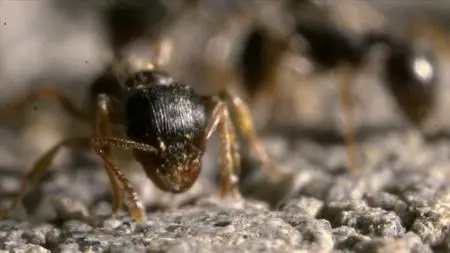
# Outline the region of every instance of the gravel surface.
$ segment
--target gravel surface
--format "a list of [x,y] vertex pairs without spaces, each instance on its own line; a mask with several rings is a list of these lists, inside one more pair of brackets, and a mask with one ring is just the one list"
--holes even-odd
[[[154,189],[150,182],[138,184],[139,172],[128,172],[133,183],[140,186],[141,195],[148,208],[148,220],[142,225],[133,223],[125,211],[116,218],[99,221],[94,215],[109,212],[110,190],[105,173],[99,168],[99,164],[90,167],[69,170],[64,168],[54,169],[31,195],[22,211],[16,213],[16,218],[0,222],[0,248],[14,252],[284,252],[448,252],[450,248],[450,185],[448,181],[450,154],[447,140],[425,144],[416,134],[391,132],[365,141],[360,147],[365,155],[364,164],[358,174],[345,172],[345,151],[342,145],[323,145],[301,140],[291,141],[289,152],[279,156],[273,150],[280,149],[282,145],[269,145],[277,142],[275,137],[266,138],[267,144],[280,167],[296,173],[288,181],[264,178],[256,166],[242,179],[242,188],[246,195],[246,202],[235,202],[219,199],[213,173],[205,173],[190,193],[178,195],[173,200],[171,194],[163,194]],[[18,187],[19,176],[1,177],[0,186]],[[216,165],[210,164],[204,170],[214,170]],[[261,200],[276,204],[271,206]],[[277,192],[277,194],[265,194],[265,192]]]

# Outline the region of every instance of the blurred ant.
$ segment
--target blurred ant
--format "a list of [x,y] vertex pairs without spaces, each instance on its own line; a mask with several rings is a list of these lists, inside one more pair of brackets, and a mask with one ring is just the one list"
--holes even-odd
[[[274,94],[276,84],[273,78],[276,73],[277,57],[287,49],[303,54],[320,70],[337,71],[339,78],[341,106],[345,115],[343,128],[344,134],[344,140],[347,146],[348,163],[351,169],[357,169],[354,123],[350,112],[353,106],[352,100],[350,98],[351,84],[356,73],[368,63],[368,56],[376,46],[380,46],[386,49],[387,55],[384,59],[383,68],[386,86],[403,114],[419,130],[435,106],[438,69],[437,62],[434,54],[428,49],[414,45],[413,43],[384,31],[370,31],[360,36],[325,22],[305,20],[297,20],[292,23],[291,35],[289,39],[290,46],[273,50],[274,39],[267,36],[263,29],[253,29],[243,42],[238,71],[240,73],[243,86],[252,97],[264,88]],[[434,26],[422,26],[435,41],[440,40],[442,45],[442,37]]]
[[421,128],[424,121],[430,114],[435,105],[437,74],[437,65],[435,57],[432,53],[386,33],[380,32],[368,32],[360,37],[356,37],[338,28],[322,24],[302,23],[297,23],[295,27],[295,33],[306,41],[308,49],[308,54],[316,65],[327,70],[337,70],[340,75],[340,87],[341,105],[346,116],[344,123],[344,137],[348,147],[348,157],[351,168],[356,168],[355,155],[355,141],[352,116],[350,118],[350,111],[353,106],[350,96],[352,78],[357,71],[364,66],[367,54],[376,46],[383,46],[387,48],[387,56],[383,65],[385,84],[392,95],[398,107],[406,118],[417,128]]

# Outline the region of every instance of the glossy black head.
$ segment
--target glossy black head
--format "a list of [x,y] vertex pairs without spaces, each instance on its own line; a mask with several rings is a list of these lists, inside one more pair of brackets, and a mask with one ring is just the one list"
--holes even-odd
[[204,152],[204,134],[207,122],[207,112],[202,97],[195,93],[193,89],[186,85],[174,82],[170,77],[161,72],[146,71],[134,74],[127,80],[126,85],[128,94],[125,105],[126,133],[131,140],[151,145],[160,151],[156,154],[145,153],[136,151],[134,155],[144,168],[147,174],[159,188],[166,191],[181,192],[190,188],[197,178],[201,167],[201,159]]
[[420,51],[406,45],[393,45],[391,49],[386,65],[386,73],[387,83],[399,107],[408,119],[414,124],[419,126],[422,122],[430,113],[434,106],[436,93],[435,95],[437,79],[437,69],[436,62],[433,55],[429,52]]

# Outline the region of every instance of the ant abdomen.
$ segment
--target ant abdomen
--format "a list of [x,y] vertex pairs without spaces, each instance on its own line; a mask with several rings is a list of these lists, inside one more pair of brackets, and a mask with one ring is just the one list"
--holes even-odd
[[435,101],[435,94],[437,79],[437,64],[436,60],[431,52],[415,46],[413,42],[407,42],[384,33],[370,33],[366,38],[366,44],[367,49],[375,45],[385,45],[387,48],[387,53],[384,68],[385,83],[400,109],[410,122],[417,126],[421,125],[429,115],[434,107]]
[[[125,124],[127,137],[134,141],[150,145],[158,149],[158,153],[145,153],[135,152],[136,159],[142,164],[148,176],[162,189],[174,192],[179,192],[188,189],[197,178],[201,166],[200,161],[204,151],[203,139],[207,121],[207,111],[201,96],[197,94],[189,86],[173,82],[168,82],[169,77],[160,72],[146,71],[134,74],[127,80],[128,94],[125,104]],[[190,174],[188,176],[182,174]]]
[[428,52],[423,52],[416,50],[410,46],[392,46],[386,64],[386,81],[388,86],[398,105],[401,109],[406,117],[414,124],[418,126],[428,117],[434,107],[435,101],[435,94],[437,78],[436,72],[437,70],[436,62],[432,54]]

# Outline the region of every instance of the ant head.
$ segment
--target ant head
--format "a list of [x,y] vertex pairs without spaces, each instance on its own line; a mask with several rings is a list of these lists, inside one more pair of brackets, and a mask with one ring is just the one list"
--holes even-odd
[[[158,188],[167,191],[174,193],[179,193],[184,192],[191,188],[197,180],[201,170],[202,164],[201,160],[203,152],[199,150],[192,150],[186,149],[187,152],[177,153],[173,158],[178,162],[170,162],[159,164],[157,165],[167,165],[160,169],[154,170],[145,170],[148,176]],[[178,152],[181,150],[176,150]]]

